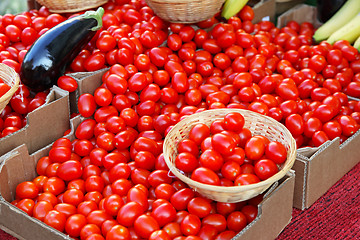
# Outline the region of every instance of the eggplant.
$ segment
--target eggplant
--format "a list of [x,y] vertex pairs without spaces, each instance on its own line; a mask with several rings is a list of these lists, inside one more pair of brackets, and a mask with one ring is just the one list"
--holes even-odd
[[42,35],[35,41],[26,54],[21,65],[20,75],[22,83],[29,87],[32,90],[36,92],[43,91],[57,84],[57,80],[60,76],[64,75],[67,68],[74,59],[80,52],[90,41],[95,35],[98,30],[102,28],[102,17],[104,13],[104,9],[101,7],[94,11],[86,11],[85,13],[68,19],[50,29]]
[[346,0],[317,0],[317,5],[316,3],[317,11],[317,16],[319,21],[323,23],[324,23],[328,20],[345,4]]

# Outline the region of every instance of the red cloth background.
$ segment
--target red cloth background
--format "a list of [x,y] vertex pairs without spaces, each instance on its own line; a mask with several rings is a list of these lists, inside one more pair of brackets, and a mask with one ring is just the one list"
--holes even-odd
[[[336,240],[340,239],[344,240],[349,239],[360,239],[360,162],[342,178],[309,208],[303,211],[296,209],[293,210],[293,217],[290,223],[276,239],[276,240],[301,239],[303,240],[308,239],[319,239]],[[0,240],[17,240],[13,237],[1,230],[0,231]]]

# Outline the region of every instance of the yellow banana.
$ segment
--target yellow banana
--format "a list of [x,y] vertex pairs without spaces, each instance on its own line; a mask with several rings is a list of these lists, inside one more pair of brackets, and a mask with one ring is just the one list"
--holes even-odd
[[319,41],[325,40],[333,33],[339,29],[347,23],[357,15],[360,11],[360,0],[349,0],[345,2],[345,3],[332,17],[316,30],[313,36],[313,37],[316,42],[321,42]]
[[347,23],[329,36],[329,37],[326,41],[330,43],[331,44],[339,40],[347,40],[351,45],[360,35],[360,14],[358,14]]
[[353,47],[355,47],[359,52],[360,50],[360,35],[357,39],[357,41],[356,39],[353,45]]
[[226,19],[228,19],[234,16],[247,4],[248,0],[226,0],[222,8],[221,16]]

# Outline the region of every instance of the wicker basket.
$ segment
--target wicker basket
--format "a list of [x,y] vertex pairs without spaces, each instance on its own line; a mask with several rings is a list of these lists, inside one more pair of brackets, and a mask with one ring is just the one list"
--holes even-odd
[[157,15],[164,20],[171,22],[180,23],[194,23],[202,21],[208,19],[212,17],[219,12],[225,0],[145,0],[148,5],[155,13]]
[[[277,181],[281,179],[290,170],[294,163],[296,156],[296,142],[286,127],[273,119],[248,110],[224,108],[222,109],[209,110],[194,114],[187,117],[175,125],[169,132],[164,140],[163,149],[164,158],[170,170],[176,177],[184,182],[204,196],[210,199],[221,202],[235,202],[244,201],[254,197],[262,193]],[[181,173],[175,166],[174,162],[178,153],[177,148],[178,144],[182,139],[187,138],[192,126],[198,123],[203,123],[209,126],[216,119],[221,119],[229,112],[239,112],[245,117],[245,127],[250,129],[253,135],[261,135],[265,136],[271,140],[275,140],[284,144],[288,151],[287,160],[280,167],[279,172],[267,179],[258,183],[254,184],[240,186],[226,187],[204,184],[193,180]]]
[[94,8],[96,8],[108,2],[108,0],[86,0],[82,1],[74,0],[36,0],[39,4],[48,8],[50,12],[59,13],[68,13],[77,12]]
[[7,84],[12,87],[1,97],[0,98],[0,114],[9,102],[12,97],[17,90],[19,86],[20,80],[19,74],[12,68],[2,63],[0,63],[0,78]]

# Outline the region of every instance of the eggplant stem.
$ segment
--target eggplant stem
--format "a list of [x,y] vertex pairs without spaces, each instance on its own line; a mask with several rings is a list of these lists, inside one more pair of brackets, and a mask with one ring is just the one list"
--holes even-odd
[[99,7],[96,11],[90,10],[92,11],[86,11],[84,14],[84,18],[93,18],[98,21],[96,22],[98,23],[96,27],[91,28],[92,31],[96,31],[102,28],[103,23],[102,21],[102,17],[104,13],[104,9],[101,7]]

